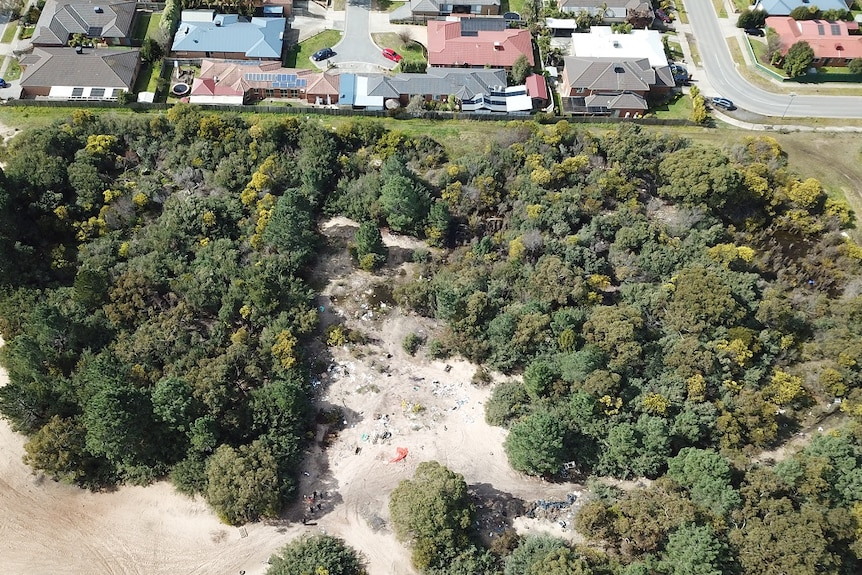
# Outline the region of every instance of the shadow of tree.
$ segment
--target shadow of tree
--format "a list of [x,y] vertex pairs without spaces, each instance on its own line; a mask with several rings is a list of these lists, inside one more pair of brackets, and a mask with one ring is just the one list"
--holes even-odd
[[477,536],[486,545],[490,545],[493,538],[498,536],[508,529],[512,528],[514,519],[526,512],[526,505],[523,500],[514,496],[510,493],[498,490],[488,483],[476,483],[468,486],[468,491],[476,507],[476,513],[474,525],[477,531]]

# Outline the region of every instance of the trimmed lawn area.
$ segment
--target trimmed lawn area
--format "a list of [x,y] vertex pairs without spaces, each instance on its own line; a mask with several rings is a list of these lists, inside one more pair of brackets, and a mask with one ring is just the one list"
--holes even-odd
[[727,18],[727,12],[724,6],[723,0],[713,0],[714,8],[719,18]]
[[341,32],[333,30],[327,30],[300,43],[291,50],[286,53],[284,60],[284,67],[302,69],[314,69],[317,67],[309,60],[313,54],[324,47],[332,47],[340,41],[342,35]]
[[680,42],[678,37],[676,33],[666,33],[662,35],[668,39],[668,46],[670,50],[670,58],[675,61],[682,61],[684,56],[682,51]]
[[8,81],[12,80],[16,80],[20,78],[21,74],[21,69],[17,58],[13,57],[10,57],[8,66],[4,76],[4,79]]
[[148,11],[138,11],[135,26],[132,37],[135,41],[143,41],[146,37],[155,38],[158,31],[161,18],[161,13],[156,13]]
[[391,12],[405,4],[405,1],[395,0],[373,0],[372,6],[374,10],[385,12]]
[[507,12],[516,12],[523,17],[526,0],[501,0],[501,7],[500,11],[502,15]]
[[6,26],[0,42],[5,43],[11,43],[14,38],[16,32],[18,28],[16,21],[10,21]]
[[[164,73],[163,62],[161,60],[154,63],[143,63],[135,84],[133,89],[135,93],[144,92],[156,92],[159,78]],[[163,101],[163,99],[157,96],[156,101]]]
[[811,74],[797,78],[791,81],[803,84],[816,84],[832,82],[833,83],[858,83],[862,82],[862,74],[852,74],[847,67],[827,67],[825,66],[818,69],[818,74]]
[[389,33],[378,33],[372,34],[373,41],[381,48],[391,48],[397,52],[403,57],[405,61],[416,62],[426,62],[423,46],[417,42],[411,40],[405,44],[397,33]]
[[690,120],[692,109],[691,102],[691,98],[687,95],[679,91],[674,98],[665,104],[653,108],[647,113],[647,117],[652,116],[661,119],[675,119]]
[[751,47],[759,63],[766,68],[770,69],[777,74],[783,77],[785,76],[784,71],[780,68],[773,66],[766,61],[765,56],[767,48],[766,43],[752,39],[746,36],[745,41],[747,41]]

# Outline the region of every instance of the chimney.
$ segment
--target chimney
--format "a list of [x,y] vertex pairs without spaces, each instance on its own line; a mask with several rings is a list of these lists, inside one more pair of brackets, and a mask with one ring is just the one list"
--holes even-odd
[[500,42],[499,41],[495,41],[494,44],[494,49],[496,50],[500,50],[502,47]]
[[95,6],[94,8],[94,12],[99,14],[103,13],[103,9],[99,6]]
[[83,54],[83,46],[78,45],[78,46],[75,47],[75,50],[76,54]]

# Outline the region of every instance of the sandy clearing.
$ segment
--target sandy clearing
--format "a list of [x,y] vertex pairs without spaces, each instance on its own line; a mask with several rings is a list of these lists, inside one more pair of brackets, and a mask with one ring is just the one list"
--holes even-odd
[[[268,557],[301,533],[327,532],[339,536],[365,554],[370,575],[413,575],[409,552],[388,530],[388,495],[402,479],[411,477],[420,461],[436,459],[464,476],[473,489],[486,496],[559,499],[581,487],[574,484],[552,484],[517,474],[508,467],[503,450],[504,430],[486,425],[482,408],[491,391],[470,385],[475,367],[461,359],[444,362],[406,356],[400,344],[408,332],[432,333],[437,327],[428,319],[402,314],[390,306],[361,308],[370,286],[395,283],[409,264],[400,264],[377,276],[349,269],[328,283],[321,296],[327,303],[326,322],[340,321],[369,335],[371,344],[325,350],[333,369],[324,376],[323,404],[342,406],[347,424],[325,451],[317,444],[307,455],[299,494],[327,493],[307,526],[300,523],[308,504],[298,503],[286,510],[282,520],[246,525],[243,530],[221,524],[200,498],[191,499],[176,493],[166,481],[147,487],[122,487],[113,492],[93,493],[57,483],[30,470],[22,461],[24,437],[13,432],[5,421],[0,422],[0,563],[5,573],[27,575],[89,573],[159,575],[191,574],[208,575],[264,574]],[[518,522],[519,531],[541,530],[572,538],[554,523],[522,520]],[[411,249],[417,246],[411,239],[385,234],[384,239],[393,248]],[[397,447],[409,448],[409,456],[401,463],[389,464]],[[334,252],[330,269],[343,269],[344,253]],[[0,369],[0,382],[7,383],[6,373]],[[492,517],[495,529],[505,520]],[[339,222],[342,230],[353,222]]]

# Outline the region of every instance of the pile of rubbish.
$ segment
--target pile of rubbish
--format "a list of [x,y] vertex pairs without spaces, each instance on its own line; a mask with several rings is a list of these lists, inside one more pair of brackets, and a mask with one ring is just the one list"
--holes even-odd
[[534,501],[525,514],[527,518],[557,522],[564,531],[568,528],[574,516],[576,503],[580,494],[576,493],[568,493],[564,501],[548,501],[541,499]]

